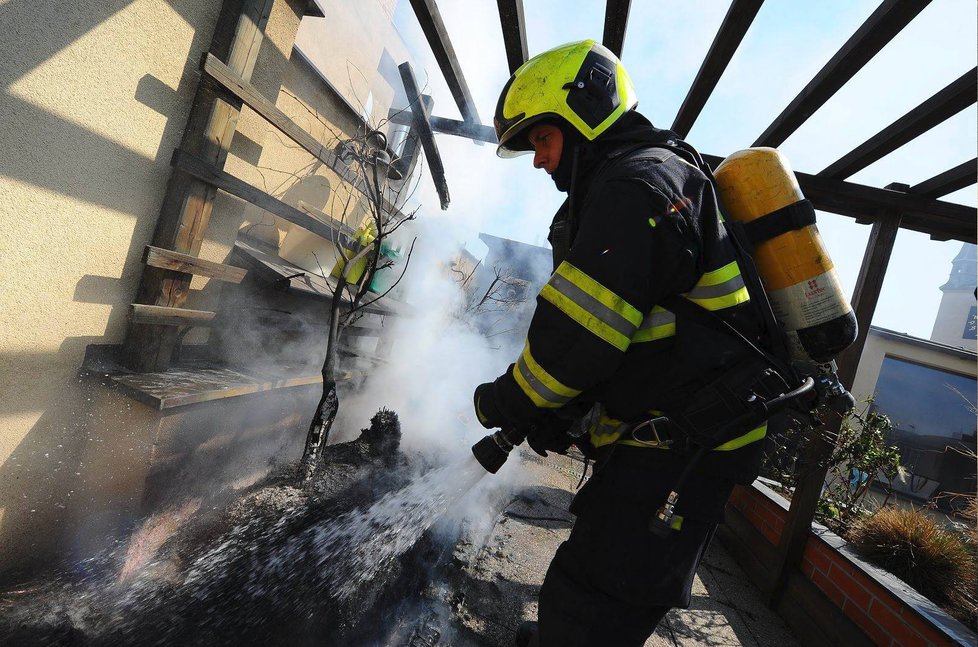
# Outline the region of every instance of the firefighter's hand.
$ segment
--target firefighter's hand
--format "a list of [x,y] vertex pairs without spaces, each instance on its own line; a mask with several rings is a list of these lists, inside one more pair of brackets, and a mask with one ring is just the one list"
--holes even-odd
[[575,439],[566,432],[572,423],[555,415],[551,414],[532,425],[529,429],[527,435],[527,443],[538,455],[547,456],[547,451],[552,451],[564,455]]
[[505,426],[506,420],[498,408],[496,403],[494,383],[485,383],[480,385],[475,389],[474,396],[474,404],[475,412],[480,424],[487,429],[499,428]]

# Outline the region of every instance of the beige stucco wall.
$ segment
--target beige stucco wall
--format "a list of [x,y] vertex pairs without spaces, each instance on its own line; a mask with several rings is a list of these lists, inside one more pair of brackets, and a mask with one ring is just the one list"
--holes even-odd
[[[0,571],[60,545],[72,521],[98,514],[98,500],[132,503],[150,464],[145,451],[158,431],[154,416],[122,400],[108,401],[76,376],[88,344],[120,343],[125,335],[127,310],[142,272],[141,255],[153,232],[170,170],[169,161],[185,126],[198,81],[200,55],[209,48],[222,0],[100,0],[82,3],[0,2],[4,36],[0,41],[0,115],[0,220],[5,226],[0,241],[0,325]],[[276,1],[251,82],[273,100],[286,74],[303,2]],[[225,261],[244,215],[244,205],[236,199],[220,195],[199,256],[214,261]],[[262,187],[246,151],[260,148],[270,128],[260,117],[245,110],[225,169]],[[218,303],[219,286],[195,276],[187,307],[209,309]],[[96,504],[78,505],[79,492]],[[125,452],[116,446],[124,438]]]
[[912,361],[923,365],[935,367],[974,377],[978,374],[978,367],[973,359],[962,358],[934,349],[921,347],[895,339],[887,338],[870,329],[851,390],[858,402],[874,395],[883,360],[885,356]]

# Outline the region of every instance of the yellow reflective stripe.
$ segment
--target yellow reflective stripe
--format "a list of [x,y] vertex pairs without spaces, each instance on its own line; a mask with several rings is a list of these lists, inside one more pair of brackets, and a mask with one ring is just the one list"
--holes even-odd
[[603,340],[622,351],[626,350],[636,327],[642,322],[642,315],[629,303],[571,264],[565,261],[556,270],[548,283],[541,292],[541,296],[550,302],[578,323]]
[[631,323],[633,327],[637,327],[643,320],[642,314],[630,304],[615,293],[596,281],[585,273],[565,260],[560,265],[554,273],[570,281],[584,292],[591,296],[607,308]]
[[488,420],[481,410],[480,403],[477,399],[476,406],[476,410],[477,416],[480,422],[484,425],[488,423]]
[[749,302],[750,298],[746,287],[741,287],[732,293],[723,296],[701,299],[690,298],[690,300],[700,305],[708,310],[714,311],[732,307],[744,303]]
[[749,301],[749,296],[742,275],[735,260],[718,269],[704,273],[692,290],[683,296],[709,310],[718,310],[738,305]]
[[538,364],[531,354],[528,340],[523,352],[513,368],[513,377],[527,396],[536,406],[544,408],[556,408],[562,406],[582,392],[564,385]]
[[[766,437],[767,427],[767,423],[762,425],[739,437],[733,439],[713,449],[713,451],[732,451],[761,440]],[[668,450],[670,447],[651,447],[628,438],[617,442],[619,444],[637,447],[643,447],[653,449]]]
[[675,335],[675,315],[660,306],[655,306],[632,337],[632,343],[637,343],[648,342],[673,336]]
[[765,438],[767,430],[767,423],[764,424],[739,437],[733,439],[721,445],[714,448],[714,451],[728,451],[738,449],[742,447]]
[[631,338],[625,335],[606,324],[591,313],[558,291],[548,283],[541,291],[540,295],[567,315],[573,320],[594,334],[599,338],[621,351],[627,350]]

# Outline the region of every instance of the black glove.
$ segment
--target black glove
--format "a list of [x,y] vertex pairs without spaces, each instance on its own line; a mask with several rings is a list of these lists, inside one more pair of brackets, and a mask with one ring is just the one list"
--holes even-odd
[[560,454],[564,454],[568,448],[573,444],[575,439],[567,433],[573,422],[559,417],[553,413],[549,413],[528,428],[527,443],[538,455],[547,456],[547,451],[553,451]]
[[485,383],[480,385],[475,389],[474,396],[474,406],[476,415],[480,423],[487,429],[499,428],[505,426],[506,421],[496,404],[494,383]]

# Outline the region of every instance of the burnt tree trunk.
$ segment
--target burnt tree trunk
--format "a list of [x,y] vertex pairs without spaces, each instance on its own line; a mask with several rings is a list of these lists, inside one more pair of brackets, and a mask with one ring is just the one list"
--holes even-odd
[[338,343],[341,330],[340,322],[341,318],[342,294],[347,284],[345,273],[341,273],[331,305],[330,317],[327,335],[326,353],[322,369],[323,387],[322,394],[308,430],[302,460],[302,476],[304,481],[308,481],[320,467],[323,448],[327,441],[334,421],[338,412],[339,404],[336,381],[336,366],[338,354]]

